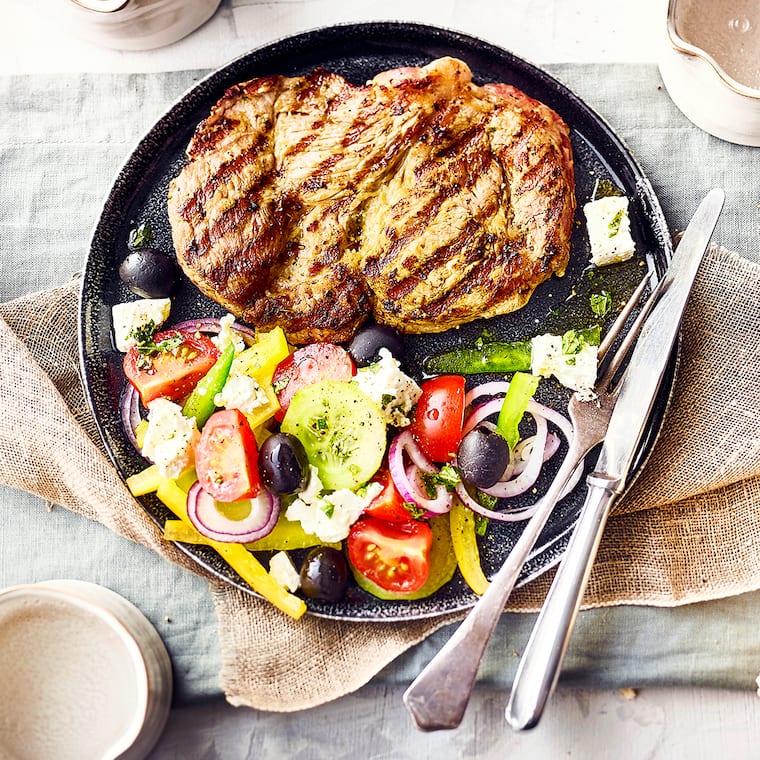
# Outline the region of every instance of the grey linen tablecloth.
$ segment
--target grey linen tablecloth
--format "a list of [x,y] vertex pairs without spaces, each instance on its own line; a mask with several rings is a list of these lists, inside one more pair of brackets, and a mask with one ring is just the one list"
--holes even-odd
[[[0,299],[4,300],[67,282],[84,264],[90,231],[115,173],[141,135],[204,71],[146,75],[81,75],[0,77],[0,252]],[[79,578],[103,584],[134,602],[156,626],[173,657],[177,703],[221,695],[218,680],[220,662],[216,621],[210,595],[204,580],[168,563],[144,547],[125,541],[102,526],[57,508],[53,509],[27,494],[0,488],[0,587],[58,577]],[[683,229],[697,202],[710,187],[722,186],[727,192],[726,206],[713,240],[753,260],[760,260],[760,151],[718,141],[693,127],[672,104],[653,65],[564,65],[545,67],[596,109],[625,141],[649,177],[673,232]],[[760,592],[678,608],[618,607],[585,611],[580,617],[561,679],[567,684],[607,687],[686,684],[751,689],[760,667],[760,637],[756,636],[760,607]],[[481,682],[502,686],[510,684],[522,649],[536,616],[509,614],[503,618],[480,673]],[[405,654],[377,677],[379,683],[409,683],[449,634],[445,629]]]

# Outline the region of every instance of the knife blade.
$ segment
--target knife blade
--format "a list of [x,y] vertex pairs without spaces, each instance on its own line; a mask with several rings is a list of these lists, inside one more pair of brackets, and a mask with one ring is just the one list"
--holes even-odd
[[679,243],[664,277],[658,287],[661,291],[659,299],[642,329],[626,371],[594,474],[615,481],[615,490],[619,493],[624,490],[628,475],[642,435],[646,427],[680,327],[681,318],[696,275],[723,206],[725,195],[721,189],[713,189],[701,202]]
[[659,299],[644,324],[621,382],[619,393],[595,469],[587,478],[588,492],[573,534],[524,652],[515,677],[505,716],[512,729],[521,730],[536,726],[556,684],[573,627],[607,519],[614,501],[625,489],[629,474],[671,355],[680,326],[681,319],[698,270],[723,206],[725,195],[721,189],[713,189],[703,199],[688,226],[659,285]]

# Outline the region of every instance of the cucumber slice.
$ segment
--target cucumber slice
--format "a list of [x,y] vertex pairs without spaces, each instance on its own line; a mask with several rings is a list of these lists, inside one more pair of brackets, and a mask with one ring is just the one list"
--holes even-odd
[[353,383],[330,380],[325,380],[304,387],[295,394],[281,424],[281,430],[298,438],[304,446],[309,463],[316,468],[324,488],[328,490],[347,488],[352,490],[367,482],[381,466],[387,441],[385,420],[378,405]]

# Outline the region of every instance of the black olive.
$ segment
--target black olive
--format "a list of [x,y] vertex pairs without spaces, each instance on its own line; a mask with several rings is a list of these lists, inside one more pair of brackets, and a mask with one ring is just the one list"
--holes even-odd
[[379,360],[379,349],[386,348],[398,361],[402,358],[404,351],[404,345],[401,335],[391,327],[383,325],[370,325],[360,330],[355,336],[348,347],[348,351],[357,366],[365,367]]
[[476,427],[465,435],[460,443],[457,453],[457,462],[462,480],[466,484],[480,489],[489,488],[499,481],[505,471],[509,461],[510,454],[507,442],[498,432],[490,430],[484,427]]
[[122,262],[119,268],[119,276],[131,292],[145,298],[164,298],[170,295],[176,284],[178,273],[177,265],[173,258],[162,252],[152,248],[141,248],[130,253]]
[[336,601],[342,598],[347,586],[349,574],[347,563],[343,554],[340,550],[330,547],[317,547],[309,551],[300,570],[301,588],[304,595],[310,598],[331,601]]
[[308,460],[303,444],[295,436],[280,432],[271,436],[264,441],[260,448],[258,461],[260,476],[269,490],[279,494],[287,494],[302,490],[305,485],[309,471]]

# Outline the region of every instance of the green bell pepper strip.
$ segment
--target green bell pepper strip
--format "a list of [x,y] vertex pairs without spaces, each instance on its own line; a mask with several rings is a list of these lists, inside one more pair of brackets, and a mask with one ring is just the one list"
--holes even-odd
[[201,429],[216,408],[214,401],[215,397],[222,389],[228,377],[235,354],[234,344],[230,343],[219,356],[216,362],[204,377],[198,383],[187,400],[183,408],[183,414],[187,417],[195,417],[198,429]]
[[518,341],[513,343],[503,342],[484,343],[481,348],[470,348],[457,350],[430,357],[424,362],[425,370],[431,374],[445,374],[449,373],[465,375],[492,372],[503,372],[530,371],[531,361],[531,341]]
[[528,403],[534,394],[541,378],[536,376],[521,372],[516,372],[510,382],[509,388],[504,398],[497,422],[496,429],[504,438],[512,451],[520,439],[518,427],[527,407]]

